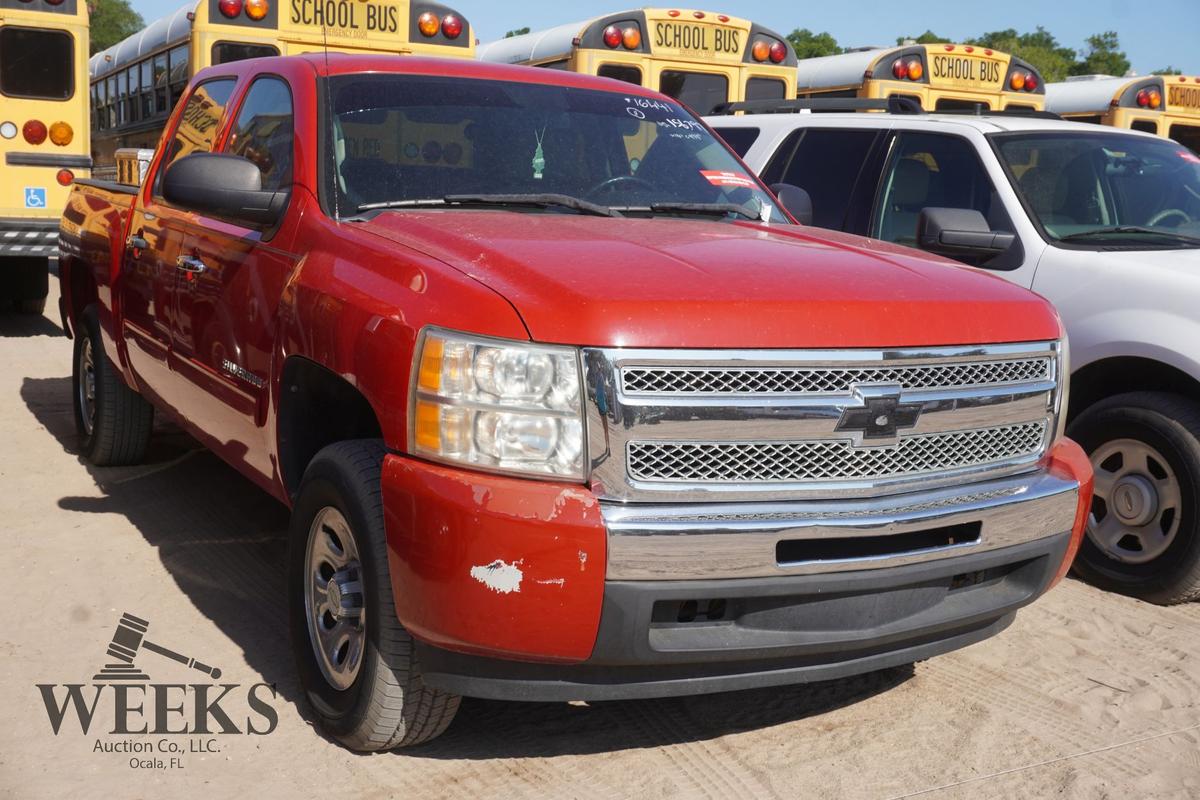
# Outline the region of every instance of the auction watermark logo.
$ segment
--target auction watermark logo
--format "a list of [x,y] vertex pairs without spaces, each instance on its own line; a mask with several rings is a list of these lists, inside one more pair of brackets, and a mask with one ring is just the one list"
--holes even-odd
[[[151,623],[126,612],[121,616],[106,652],[108,660],[88,683],[37,684],[54,736],[74,730],[67,717],[74,717],[83,736],[95,736],[92,753],[129,755],[128,766],[134,769],[183,769],[187,754],[207,755],[222,752],[226,736],[265,736],[276,730],[279,717],[271,702],[277,695],[274,685],[263,683],[248,685],[220,682],[221,670],[147,639]],[[209,681],[154,683],[138,661],[143,653],[150,653],[208,677]]]

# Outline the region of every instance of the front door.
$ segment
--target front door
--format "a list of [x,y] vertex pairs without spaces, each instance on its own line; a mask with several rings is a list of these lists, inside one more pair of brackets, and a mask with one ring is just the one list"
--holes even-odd
[[[297,261],[286,236],[271,230],[257,230],[229,221],[201,218],[184,244],[174,296],[175,321],[172,330],[171,367],[189,387],[188,414],[207,444],[231,462],[269,480],[273,473],[264,428],[269,397],[279,308],[285,285]],[[264,190],[288,190],[292,184],[293,140],[292,100],[287,84],[277,77],[261,77],[249,86],[226,141],[224,152],[248,158],[261,168]]]

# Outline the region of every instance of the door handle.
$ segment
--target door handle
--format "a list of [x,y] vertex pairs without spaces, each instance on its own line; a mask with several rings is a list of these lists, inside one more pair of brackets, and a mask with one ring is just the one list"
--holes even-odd
[[126,244],[126,248],[130,250],[148,250],[148,243],[145,238],[140,235],[130,235],[127,239]]
[[178,256],[176,263],[178,269],[193,275],[198,275],[207,271],[208,267],[203,261],[196,257],[192,256]]

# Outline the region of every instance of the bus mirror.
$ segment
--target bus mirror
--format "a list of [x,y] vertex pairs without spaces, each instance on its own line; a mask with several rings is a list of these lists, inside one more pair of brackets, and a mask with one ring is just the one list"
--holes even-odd
[[946,208],[925,208],[920,212],[917,222],[917,241],[920,248],[933,253],[959,259],[966,257],[987,259],[1010,250],[1016,241],[1016,234],[991,230],[983,214],[974,209]]
[[798,222],[803,225],[812,225],[813,211],[811,198],[807,191],[791,184],[783,183],[778,183],[770,186],[771,191],[775,194],[781,206]]
[[210,153],[196,153],[177,160],[167,167],[163,180],[163,195],[167,202],[182,208],[246,224],[266,226],[277,221],[287,201],[287,192],[266,191],[262,189],[262,174],[258,166],[242,156]]

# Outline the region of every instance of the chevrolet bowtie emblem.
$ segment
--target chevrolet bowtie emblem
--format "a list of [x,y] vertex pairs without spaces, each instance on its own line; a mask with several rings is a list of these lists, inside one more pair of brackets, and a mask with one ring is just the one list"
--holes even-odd
[[872,386],[868,387],[854,387],[854,395],[861,405],[851,406],[844,409],[836,427],[837,432],[854,434],[853,439],[854,446],[880,446],[896,444],[899,439],[898,434],[900,430],[914,428],[922,412],[922,403],[901,403],[901,390],[899,386]]

